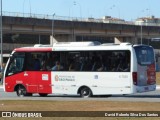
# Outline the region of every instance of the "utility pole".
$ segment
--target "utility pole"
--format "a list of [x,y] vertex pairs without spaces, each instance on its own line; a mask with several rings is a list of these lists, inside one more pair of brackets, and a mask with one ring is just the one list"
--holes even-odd
[[1,11],[0,24],[0,29],[1,31],[0,32],[1,36],[0,34],[1,38],[0,36],[1,42],[0,48],[1,52],[0,55],[1,53],[1,59],[0,57],[1,61],[1,67],[2,69],[3,59],[3,39],[2,26],[2,0],[1,1]]
[[54,27],[54,21],[55,13],[53,14],[52,25],[52,46],[53,44],[53,39]]
[[[2,26],[2,0],[1,1],[1,12],[0,23],[0,27],[1,31],[0,32],[1,36],[0,34],[1,38],[0,36],[1,41],[0,48],[1,52],[0,53],[0,57],[1,61],[0,59],[1,65],[1,70],[4,68],[3,67],[3,39]],[[3,78],[1,78],[1,83],[3,83]],[[2,70],[1,72],[1,74],[3,74],[2,71],[3,72]]]
[[143,33],[142,22],[141,24],[141,45],[142,43],[143,37]]

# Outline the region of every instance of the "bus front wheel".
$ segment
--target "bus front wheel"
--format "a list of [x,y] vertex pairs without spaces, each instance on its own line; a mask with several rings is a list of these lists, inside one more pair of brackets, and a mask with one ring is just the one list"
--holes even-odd
[[80,92],[80,96],[84,98],[86,98],[91,97],[92,93],[91,90],[87,87],[85,87],[81,89]]
[[22,86],[18,86],[18,88],[16,90],[17,96],[26,96],[27,94],[26,88]]

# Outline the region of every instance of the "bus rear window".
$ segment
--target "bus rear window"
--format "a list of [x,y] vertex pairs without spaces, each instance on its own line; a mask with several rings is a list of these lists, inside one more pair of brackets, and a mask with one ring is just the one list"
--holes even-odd
[[136,46],[135,48],[134,46],[137,58],[138,64],[143,65],[149,65],[153,63],[154,63],[154,53],[153,48],[146,46]]

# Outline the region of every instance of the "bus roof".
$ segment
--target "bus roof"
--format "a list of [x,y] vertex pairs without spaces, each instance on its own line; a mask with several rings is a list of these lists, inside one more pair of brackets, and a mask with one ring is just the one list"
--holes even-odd
[[133,45],[129,43],[123,43],[119,44],[109,43],[110,44],[106,43],[102,44],[98,42],[57,42],[59,43],[54,43],[52,47],[52,45],[47,45],[37,44],[33,46],[29,47],[25,47],[19,48],[14,49],[14,51],[19,52],[42,52],[57,51],[61,51],[78,50],[113,50],[115,49],[119,50],[123,50],[123,49],[125,50],[130,49]]

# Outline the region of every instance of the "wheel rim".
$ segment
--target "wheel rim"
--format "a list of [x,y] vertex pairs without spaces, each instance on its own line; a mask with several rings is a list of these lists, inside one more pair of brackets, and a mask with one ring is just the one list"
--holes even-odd
[[25,96],[26,93],[25,88],[19,87],[17,91],[17,95],[20,96]]
[[22,96],[22,90],[20,89],[17,90],[17,95],[20,96]]
[[83,97],[90,97],[91,96],[91,92],[89,88],[84,88],[83,90],[82,88],[81,95]]

